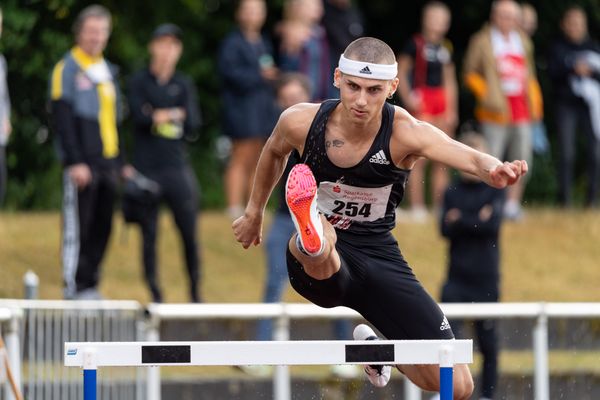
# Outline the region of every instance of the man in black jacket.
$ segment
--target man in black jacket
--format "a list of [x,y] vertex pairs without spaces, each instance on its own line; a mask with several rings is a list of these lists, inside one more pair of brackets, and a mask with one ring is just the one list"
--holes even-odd
[[[441,218],[441,231],[443,236],[449,239],[450,253],[447,279],[442,290],[441,302],[497,302],[499,298],[499,232],[502,218],[505,193],[503,189],[497,189],[487,185],[476,177],[461,173],[460,178],[446,189]],[[492,399],[497,380],[497,361],[498,351],[495,324],[495,320],[479,320],[474,323],[480,350],[484,358],[482,372],[481,393],[482,399]],[[462,135],[460,141],[476,150],[485,151],[485,141],[480,135],[470,132]],[[451,325],[455,335],[459,338],[462,324],[458,321],[452,321]]]
[[[129,86],[129,103],[135,128],[134,133],[135,141],[133,153],[133,165],[135,169],[160,186],[161,197],[172,211],[175,223],[180,232],[183,243],[184,257],[189,278],[189,294],[191,302],[197,302],[201,300],[198,287],[200,274],[199,269],[200,260],[197,237],[198,190],[196,177],[187,159],[184,139],[195,133],[200,124],[200,115],[195,88],[190,78],[176,71],[176,66],[182,52],[182,31],[174,24],[163,24],[156,28],[152,36],[149,46],[151,58],[149,67],[138,72],[131,78]],[[147,203],[139,220],[143,238],[143,261],[146,279],[154,302],[162,302],[162,294],[158,283],[156,261],[156,244],[159,201]]]

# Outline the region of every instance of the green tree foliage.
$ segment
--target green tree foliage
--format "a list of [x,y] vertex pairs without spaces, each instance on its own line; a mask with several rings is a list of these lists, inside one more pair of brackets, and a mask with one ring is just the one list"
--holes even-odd
[[[48,79],[52,67],[73,44],[72,23],[78,12],[93,1],[57,0],[2,0],[4,31],[0,43],[0,51],[6,56],[9,68],[8,75],[13,107],[13,134],[8,149],[9,183],[6,207],[13,209],[43,209],[59,207],[61,194],[61,169],[55,156],[54,135],[48,127],[47,103]],[[147,63],[147,40],[154,27],[163,22],[174,22],[184,29],[184,54],[179,67],[194,79],[198,90],[205,123],[198,140],[190,145],[191,159],[202,186],[204,207],[215,207],[223,204],[221,179],[223,167],[215,155],[214,144],[219,135],[220,115],[219,86],[216,68],[216,55],[219,42],[233,26],[234,0],[181,0],[148,2],[107,0],[99,1],[113,12],[113,33],[106,52],[107,58],[120,66],[123,86],[129,75]],[[425,1],[358,0],[357,4],[365,14],[368,34],[384,39],[396,50],[400,49],[405,40],[419,28],[420,11]],[[490,2],[477,0],[448,1],[453,13],[453,23],[449,35],[454,44],[458,70],[470,35],[488,18]],[[548,106],[552,103],[550,86],[544,73],[545,46],[556,33],[559,16],[566,3],[562,0],[531,1],[539,13],[540,26],[536,38],[540,75]],[[555,187],[552,159],[543,159],[534,174],[527,194],[532,201],[548,201],[553,199]],[[589,15],[592,32],[597,33],[600,10],[599,0],[581,0]],[[280,16],[283,0],[269,1],[269,19],[266,30],[270,32]],[[461,118],[470,118],[472,108],[468,93],[461,93]],[[126,123],[121,130],[124,143],[129,143],[131,127]],[[551,107],[546,108],[550,134],[553,141]]]

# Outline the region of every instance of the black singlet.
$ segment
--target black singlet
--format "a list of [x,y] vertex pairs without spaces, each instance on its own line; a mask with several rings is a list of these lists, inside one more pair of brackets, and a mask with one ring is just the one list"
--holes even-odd
[[360,162],[349,168],[337,167],[328,157],[325,145],[325,136],[328,117],[341,101],[329,100],[323,102],[312,123],[306,140],[302,159],[311,169],[319,185],[318,198],[318,208],[335,228],[358,234],[371,234],[390,232],[395,227],[395,209],[403,197],[409,171],[396,167],[393,162],[389,148],[394,116],[394,106],[388,103],[384,104],[381,126],[369,150]]

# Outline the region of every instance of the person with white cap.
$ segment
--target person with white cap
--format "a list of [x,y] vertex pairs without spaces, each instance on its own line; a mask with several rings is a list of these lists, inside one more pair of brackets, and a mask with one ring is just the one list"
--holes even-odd
[[[506,163],[454,141],[438,129],[413,117],[403,109],[385,102],[394,93],[398,84],[395,54],[387,44],[375,38],[363,37],[351,43],[340,58],[333,82],[340,90],[340,98],[319,104],[299,104],[284,111],[262,152],[257,168],[253,191],[244,215],[232,223],[234,235],[244,248],[261,243],[264,211],[271,192],[284,169],[289,154],[294,150],[300,152],[301,160],[291,171],[286,183],[286,198],[297,232],[290,240],[287,255],[288,274],[292,287],[307,299],[322,307],[346,306],[359,312],[387,339],[453,339],[453,333],[443,312],[419,282],[401,253],[397,242],[391,232],[395,225],[395,210],[403,195],[407,178],[415,162],[422,156],[477,176],[489,185],[500,187],[515,183],[527,170],[527,163],[519,160]],[[439,392],[439,369],[433,365],[404,365],[396,367],[420,388]],[[454,369],[454,399],[468,399],[473,390],[472,377],[466,365],[456,365]],[[377,386],[386,385],[391,369],[365,368],[370,381]],[[364,339],[364,329],[359,329],[357,338]]]

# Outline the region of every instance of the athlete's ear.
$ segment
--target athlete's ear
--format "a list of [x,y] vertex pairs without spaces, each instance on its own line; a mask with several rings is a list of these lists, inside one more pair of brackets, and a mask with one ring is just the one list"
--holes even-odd
[[393,95],[396,91],[399,83],[399,79],[398,78],[394,78],[391,82],[390,91],[389,96],[393,96]]
[[341,80],[342,73],[337,67],[334,72],[334,78],[333,85],[337,88],[339,89]]

